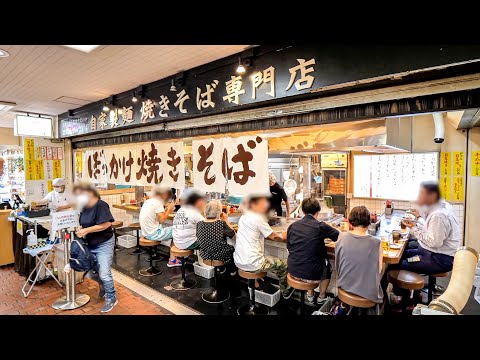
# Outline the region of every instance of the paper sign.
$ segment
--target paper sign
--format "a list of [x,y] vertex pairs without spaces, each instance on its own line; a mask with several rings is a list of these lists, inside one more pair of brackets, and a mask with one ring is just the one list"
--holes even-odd
[[63,160],[63,148],[61,147],[57,147],[57,156],[58,160]]
[[57,160],[58,158],[58,153],[57,149],[59,148],[56,147],[52,147],[52,156],[53,160]]
[[76,211],[74,210],[70,210],[72,211],[64,211],[56,212],[52,213],[52,231],[55,231],[68,228],[73,228],[77,227],[78,223],[78,216]]
[[35,157],[34,140],[35,139],[27,138],[24,143],[25,153],[25,159],[28,160],[34,160]]
[[451,175],[451,153],[449,152],[441,152],[440,159],[440,176],[447,176]]
[[53,190],[52,180],[48,180],[47,183],[48,192],[54,191]]
[[62,178],[62,172],[61,161],[59,160],[53,160],[53,178]]
[[77,174],[81,175],[82,173],[83,158],[82,153],[81,151],[77,151],[75,154],[75,174]]
[[25,163],[25,179],[28,180],[35,180],[34,166],[35,160],[27,160],[26,158]]
[[464,153],[463,151],[461,152],[454,152],[453,169],[453,175],[456,176],[463,176],[465,171],[464,158]]
[[52,147],[48,146],[47,149],[47,160],[52,160],[53,156],[52,151]]
[[34,175],[36,180],[42,180],[45,178],[44,175],[44,161],[42,160],[37,160],[35,161],[34,162]]
[[47,151],[46,146],[42,146],[40,147],[41,153],[41,159],[46,160],[47,160]]
[[462,177],[453,177],[453,182],[452,201],[464,201],[464,178]]
[[480,150],[476,150],[478,151],[472,151],[472,176],[480,176]]
[[23,236],[23,222],[17,219],[16,222],[16,231],[19,235]]
[[327,154],[321,154],[321,164],[322,168],[346,168],[347,166],[347,162],[348,158],[346,153],[329,153]]
[[441,176],[440,179],[441,196],[446,200],[448,201],[451,200],[450,191],[450,186],[451,178],[448,176]]

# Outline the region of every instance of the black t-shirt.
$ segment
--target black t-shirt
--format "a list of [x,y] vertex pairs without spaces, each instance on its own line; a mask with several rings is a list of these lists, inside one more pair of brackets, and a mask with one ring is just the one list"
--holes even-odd
[[[110,211],[109,206],[105,201],[99,200],[93,207],[89,208],[85,207],[80,214],[79,223],[83,228],[91,227],[92,226],[102,224],[106,222],[113,222],[114,219]],[[111,227],[99,232],[94,232],[87,235],[85,240],[87,241],[89,247],[95,247],[101,243],[110,239],[113,235],[113,229]]]
[[288,198],[285,192],[283,187],[277,183],[276,183],[272,186],[270,186],[270,191],[272,196],[270,199],[270,210],[275,210],[277,214],[277,216],[282,216],[282,208],[281,206],[282,200],[286,202],[288,201]]
[[324,242],[325,238],[329,238],[333,241],[337,241],[340,232],[325,223],[317,220],[311,215],[305,215],[303,218],[290,225],[287,231],[287,248],[289,252],[288,261],[288,272],[293,276],[301,279],[312,280],[322,280],[322,276],[327,256],[326,248]]

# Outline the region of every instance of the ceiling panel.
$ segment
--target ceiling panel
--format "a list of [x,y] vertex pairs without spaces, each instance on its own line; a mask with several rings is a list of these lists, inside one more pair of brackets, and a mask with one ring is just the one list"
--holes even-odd
[[[103,45],[88,54],[80,51],[57,45],[0,45],[0,49],[10,52],[10,57],[0,59],[0,100],[18,104],[10,111],[29,112],[56,115],[76,107],[68,102],[96,101],[109,96],[177,73],[239,52],[245,49],[249,45]],[[13,127],[14,114],[10,112],[0,112],[0,127]]]

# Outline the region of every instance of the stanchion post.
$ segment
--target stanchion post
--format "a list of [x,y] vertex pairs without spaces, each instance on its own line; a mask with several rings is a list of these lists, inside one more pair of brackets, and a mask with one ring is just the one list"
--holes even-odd
[[[75,300],[76,298],[76,293],[75,289],[76,285],[75,276],[75,271],[72,269],[70,272],[69,277],[70,275],[71,289],[71,294],[72,300]],[[70,238],[69,243],[69,254],[70,252],[72,239],[74,238],[74,233],[72,230],[69,235]]]

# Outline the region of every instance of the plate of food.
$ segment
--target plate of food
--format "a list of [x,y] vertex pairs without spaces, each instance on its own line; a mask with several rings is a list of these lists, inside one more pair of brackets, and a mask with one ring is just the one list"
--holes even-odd
[[403,215],[403,219],[413,221],[417,220],[416,219],[416,218],[413,214],[407,213]]

